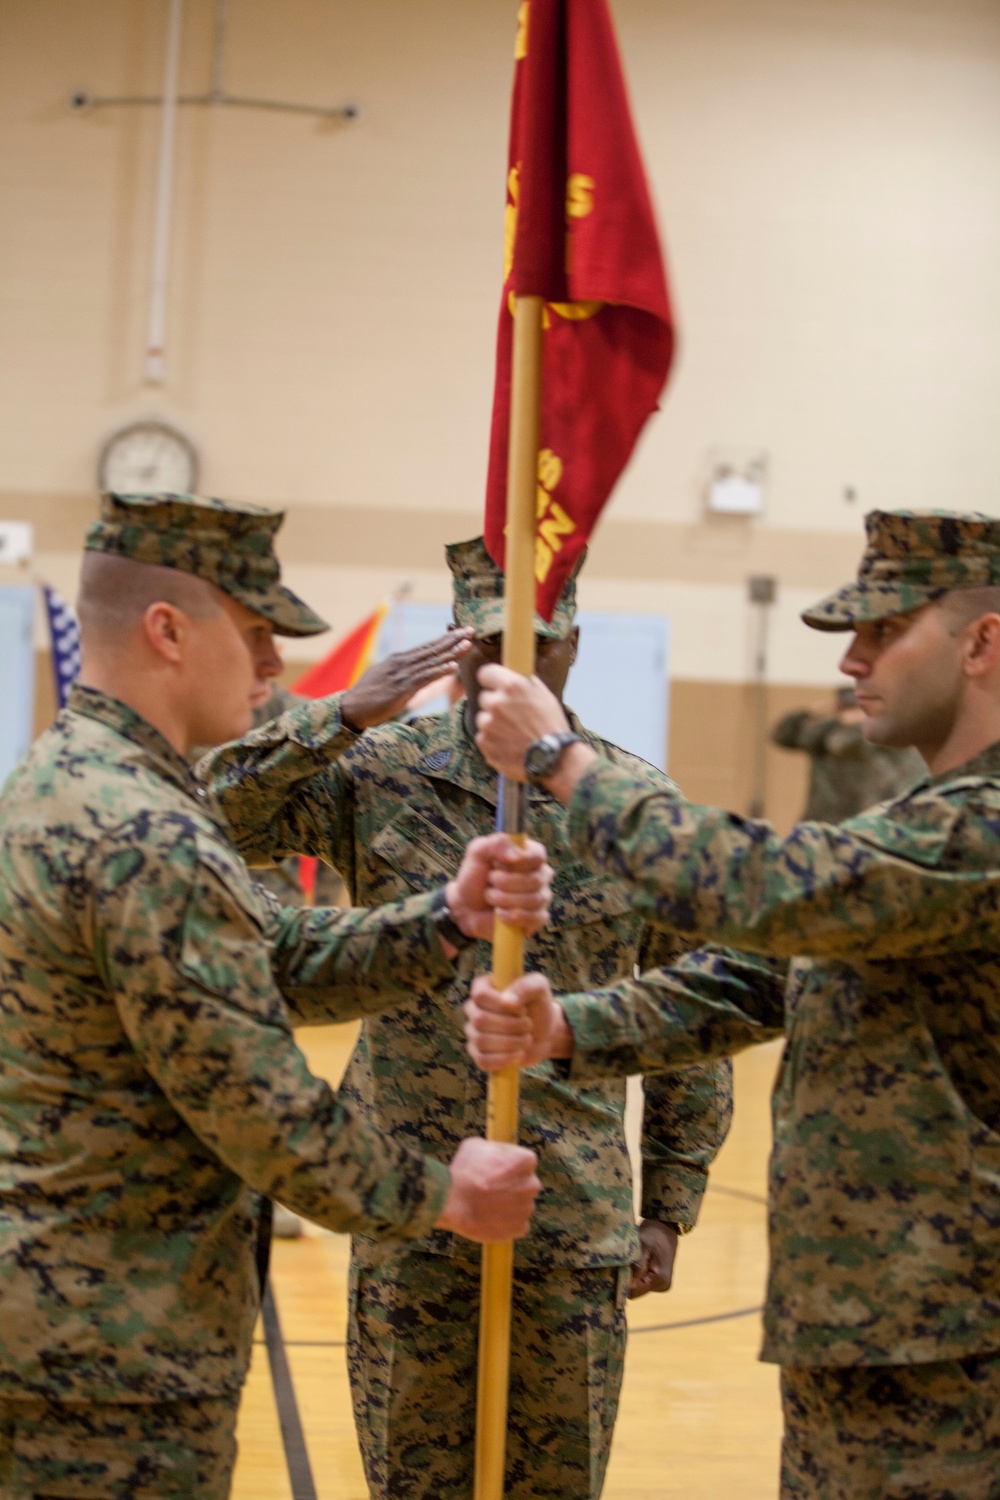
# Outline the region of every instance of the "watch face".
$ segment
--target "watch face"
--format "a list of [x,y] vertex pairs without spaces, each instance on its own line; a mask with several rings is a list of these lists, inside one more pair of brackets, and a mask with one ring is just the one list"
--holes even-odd
[[137,423],[122,430],[110,438],[102,453],[99,464],[99,484],[101,489],[119,493],[156,492],[190,493],[194,489],[197,478],[197,459],[194,448],[183,434],[165,424],[150,421]]
[[559,759],[560,745],[555,736],[546,735],[531,745],[525,755],[525,769],[530,776],[544,776],[553,770]]

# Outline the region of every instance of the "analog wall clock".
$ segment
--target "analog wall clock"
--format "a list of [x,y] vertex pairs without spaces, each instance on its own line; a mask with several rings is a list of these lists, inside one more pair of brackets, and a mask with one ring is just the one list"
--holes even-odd
[[155,420],[143,420],[124,427],[109,438],[101,453],[98,466],[99,489],[118,493],[155,492],[191,493],[195,489],[198,471],[197,453],[187,437],[169,424]]

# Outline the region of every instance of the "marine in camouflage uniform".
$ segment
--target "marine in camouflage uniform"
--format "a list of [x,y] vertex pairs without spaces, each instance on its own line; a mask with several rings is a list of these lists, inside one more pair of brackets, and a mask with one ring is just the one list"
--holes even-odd
[[919,754],[911,748],[899,749],[875,745],[865,738],[861,725],[862,713],[856,706],[852,689],[839,689],[837,714],[822,716],[799,710],[785,715],[772,730],[771,740],[779,747],[806,753],[810,759],[809,786],[802,820],[839,823],[880,802],[899,796],[924,777],[927,769]]
[[[354,1017],[403,997],[415,983],[428,994],[454,979],[424,892],[376,913],[283,909],[256,889],[209,792],[192,779],[186,760],[146,719],[102,690],[76,685],[68,705],[8,780],[0,800],[0,1405],[0,1497],[176,1497],[220,1500],[228,1493],[237,1398],[247,1368],[258,1301],[253,1242],[261,1195],[274,1195],[330,1229],[421,1240],[440,1215],[450,1180],[447,1167],[383,1132],[310,1074],[290,1025]],[[184,497],[109,498],[87,539],[88,549],[171,565],[210,580],[287,634],[308,634],[324,624],[280,584],[269,540],[281,516]]]
[[[516,1246],[506,1492],[511,1500],[600,1495],[619,1397],[625,1341],[624,1303],[640,1245],[633,1219],[631,1174],[623,1127],[624,1083],[569,1086],[545,1064],[522,1078],[520,1139],[537,1151],[543,1189],[529,1235]],[[343,875],[353,902],[367,906],[429,889],[448,876],[468,838],[494,828],[497,779],[475,747],[463,703],[447,713],[354,733],[341,716],[342,695],[302,707],[210,757],[207,771],[239,846],[252,864],[300,851],[320,855]],[[402,1253],[388,1252],[362,1233],[353,1242],[348,1349],[358,1432],[372,1496],[464,1500],[472,1494],[479,1265],[452,1236],[434,1233]],[[439,1152],[485,1122],[485,1087],[463,1046],[461,1006],[473,973],[490,968],[486,945],[461,958],[458,981],[439,996],[414,983],[414,998],[389,1020],[367,1019],[343,1086],[364,1115],[414,1150]],[[566,816],[554,798],[532,790],[528,800],[528,831],[544,843],[556,874],[551,925],[526,946],[526,963],[566,989],[606,984],[675,953],[677,942],[644,926],[618,880],[591,873],[569,847]],[[730,1065],[717,1063],[649,1081],[644,1104],[643,1219],[688,1229],[695,1223],[709,1164],[725,1136],[731,1113]],[[479,539],[449,547],[457,625],[473,627],[479,649],[495,644],[503,625],[502,578]],[[570,580],[550,625],[535,618],[541,656],[566,647],[573,628],[576,581]],[[605,761],[636,773],[643,762],[576,725]],[[649,766],[645,773],[664,788],[673,784]]]
[[[741,945],[749,954],[708,948],[602,995],[559,997],[573,1035],[567,1078],[580,1083],[727,1054],[769,1038],[788,1038],[774,1093],[769,1218],[771,1256],[762,1358],[781,1364],[785,1417],[782,1494],[790,1500],[997,1500],[1000,1485],[1000,743],[986,744],[967,762],[925,777],[910,793],[836,827],[803,822],[783,840],[766,824],[686,803],[646,775],[574,752],[559,792],[568,801],[572,849],[593,870],[623,881],[644,920],[699,938]],[[918,629],[900,618],[958,590],[1000,587],[1000,522],[986,517],[875,512],[867,518],[868,543],[858,579],[805,614],[806,623],[827,630]],[[511,683],[509,758],[524,731],[525,704]],[[996,594],[971,602],[971,620],[996,609]],[[939,636],[961,635],[944,614]],[[845,661],[865,661],[856,642]],[[545,729],[560,727],[551,704]],[[889,712],[877,695],[871,714]]]

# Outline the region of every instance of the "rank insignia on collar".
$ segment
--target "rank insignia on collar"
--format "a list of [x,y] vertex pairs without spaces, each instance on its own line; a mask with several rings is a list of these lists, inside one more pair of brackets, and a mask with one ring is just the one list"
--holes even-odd
[[438,771],[443,770],[449,766],[453,758],[453,750],[446,748],[441,748],[426,755],[422,763],[424,768],[430,771]]

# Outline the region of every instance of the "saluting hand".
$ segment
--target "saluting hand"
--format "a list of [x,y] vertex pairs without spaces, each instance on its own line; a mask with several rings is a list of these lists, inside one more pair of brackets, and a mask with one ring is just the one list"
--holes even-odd
[[411,697],[423,686],[453,671],[459,659],[467,652],[473,632],[467,628],[456,628],[435,640],[407,651],[396,653],[369,668],[355,684],[345,692],[341,704],[341,717],[349,728],[360,731],[391,719],[405,708]]
[[548,922],[553,872],[547,861],[545,846],[529,839],[522,848],[504,833],[474,838],[467,847],[457,877],[446,887],[448,909],[453,919],[468,937],[491,939],[495,916],[531,935]]

